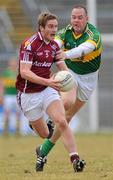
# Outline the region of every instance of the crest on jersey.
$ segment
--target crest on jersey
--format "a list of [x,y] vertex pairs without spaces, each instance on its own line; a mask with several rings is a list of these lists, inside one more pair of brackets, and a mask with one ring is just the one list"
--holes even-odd
[[45,52],[45,55],[47,59],[49,56],[50,51],[48,50],[43,51]]
[[31,42],[30,41],[26,41],[25,44],[24,48],[27,50],[31,50]]

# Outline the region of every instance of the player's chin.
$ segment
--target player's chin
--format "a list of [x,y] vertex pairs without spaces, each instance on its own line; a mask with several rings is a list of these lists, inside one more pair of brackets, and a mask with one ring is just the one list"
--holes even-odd
[[73,27],[75,32],[80,32],[80,27],[76,26]]
[[55,38],[55,34],[51,34],[50,37],[51,41],[52,40]]

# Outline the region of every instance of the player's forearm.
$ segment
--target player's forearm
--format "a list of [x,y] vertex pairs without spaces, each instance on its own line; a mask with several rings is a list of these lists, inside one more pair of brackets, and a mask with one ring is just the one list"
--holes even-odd
[[68,72],[68,69],[64,61],[58,61],[60,62],[56,63],[57,68],[60,70],[67,70]]
[[67,59],[72,59],[82,57],[82,56],[91,52],[95,49],[95,45],[91,43],[86,43],[88,42],[84,43],[77,47],[72,49],[65,52],[66,58]]
[[22,70],[21,75],[22,78],[27,80],[33,83],[45,85],[46,87],[47,83],[47,79],[40,77],[35,74],[31,71],[29,70],[25,70],[27,71],[23,71]]

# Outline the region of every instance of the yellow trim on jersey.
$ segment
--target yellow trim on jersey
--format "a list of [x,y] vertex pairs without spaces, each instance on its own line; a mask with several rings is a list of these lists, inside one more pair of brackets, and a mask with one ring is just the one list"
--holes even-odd
[[97,49],[97,45],[95,41],[90,39],[89,39],[85,42],[89,42],[92,43]]
[[81,37],[82,35],[83,34],[76,35],[72,30],[72,33],[75,39],[77,39]]
[[97,47],[100,42],[100,35],[99,37],[99,41],[98,39],[97,45]]
[[99,56],[102,51],[102,47],[100,47],[100,48],[86,55],[83,55],[83,56],[79,58],[71,59],[71,61],[75,61],[75,62],[79,61],[86,62],[92,61],[94,59]]
[[57,40],[61,42],[62,44],[63,45],[64,45],[64,41],[57,36],[55,36],[55,40],[57,41]]

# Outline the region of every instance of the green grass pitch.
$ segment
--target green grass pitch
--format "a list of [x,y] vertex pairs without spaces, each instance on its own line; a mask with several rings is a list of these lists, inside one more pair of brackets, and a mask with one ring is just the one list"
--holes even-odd
[[44,172],[35,173],[35,162],[36,158],[35,153],[35,147],[44,141],[37,136],[27,136],[21,137],[12,136],[6,137],[0,136],[0,180],[102,180],[113,180],[113,134],[75,134],[75,140],[78,146],[78,150],[81,157],[83,157],[86,161],[87,165],[84,171],[80,173],[74,173],[72,166],[70,163],[68,154],[65,150],[60,140],[59,140],[54,148],[51,152],[48,157],[48,161],[44,168]]

